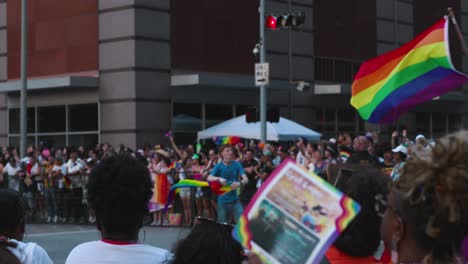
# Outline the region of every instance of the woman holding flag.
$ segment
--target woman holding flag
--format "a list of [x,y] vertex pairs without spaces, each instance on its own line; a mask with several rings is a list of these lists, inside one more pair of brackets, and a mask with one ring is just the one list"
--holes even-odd
[[153,221],[151,224],[152,226],[164,224],[165,225],[169,222],[163,216],[163,208],[166,203],[169,192],[170,184],[167,178],[168,166],[170,164],[169,159],[169,153],[162,149],[157,149],[155,154],[148,168],[151,174],[152,180],[154,184],[153,195],[152,199],[150,200],[149,207],[150,212],[153,213]]

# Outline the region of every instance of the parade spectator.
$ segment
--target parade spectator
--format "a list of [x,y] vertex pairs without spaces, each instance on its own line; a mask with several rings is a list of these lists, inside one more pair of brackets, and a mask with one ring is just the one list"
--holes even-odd
[[382,171],[386,174],[386,175],[391,176],[392,171],[395,165],[393,158],[393,153],[391,148],[389,147],[385,147],[383,151],[383,161],[381,164]]
[[392,250],[392,263],[431,263],[435,264],[450,263],[467,263],[461,260],[461,243],[468,234],[468,145],[468,135],[466,131],[446,136],[437,141],[434,147],[417,152],[407,162],[387,199],[388,204],[383,215],[382,234],[386,246]]
[[78,153],[75,148],[71,148],[68,152],[70,153],[70,158],[66,164],[66,178],[68,178],[70,182],[69,191],[65,195],[64,199],[65,207],[64,217],[68,217],[67,221],[70,223],[75,223],[75,221],[79,221],[79,223],[85,223],[84,214],[84,210],[82,202],[83,195],[83,191],[82,187],[83,181],[84,162],[78,158]]
[[424,135],[420,134],[418,134],[415,138],[415,144],[421,146],[422,148],[426,148],[427,147],[429,142],[428,141]]
[[[204,169],[203,176],[203,177],[206,181],[208,177],[213,168],[219,163],[222,162],[216,149],[213,148],[208,151],[208,158],[209,160],[207,164]],[[204,202],[208,202],[209,212],[209,218],[210,218],[214,219],[216,214],[217,206],[217,196],[214,192],[210,192],[209,191],[210,195],[205,195],[204,198]]]
[[319,149],[313,153],[313,158],[315,161],[313,164],[313,172],[317,175],[321,177],[325,178],[325,174],[326,168],[328,164],[326,160],[324,160],[324,154],[322,149]]
[[[389,187],[390,179],[382,173],[379,169],[368,166],[344,164],[336,166],[332,169],[330,182],[333,184],[346,195],[351,197],[360,204],[362,210],[328,250],[326,254],[326,260],[331,264],[339,263],[354,264],[379,263],[379,260],[373,256],[380,244],[381,239],[380,234],[380,227],[381,219],[376,208],[381,208],[384,201],[389,192]],[[344,170],[350,173],[343,173]]]
[[390,177],[395,181],[399,179],[401,171],[405,163],[408,151],[407,148],[402,145],[400,145],[392,150],[395,164],[393,168]]
[[[237,220],[243,212],[243,208],[240,202],[236,189],[240,187],[241,184],[245,185],[248,184],[248,179],[242,166],[239,162],[233,160],[234,157],[233,152],[233,148],[230,146],[223,146],[221,152],[223,158],[222,162],[217,164],[208,177],[207,180],[211,182],[213,181],[217,181],[224,185],[230,186],[233,190],[230,192],[218,197],[218,205],[217,209],[218,219],[221,222],[232,222],[231,219]],[[239,177],[243,178],[239,183]]]
[[0,218],[0,241],[10,244],[5,247],[5,248],[16,257],[20,264],[46,264],[53,263],[44,249],[35,243],[30,242],[26,243],[22,242],[24,236],[25,230],[26,207],[20,193],[14,190],[8,189],[0,189],[0,211],[2,216]]
[[309,163],[307,155],[307,140],[303,138],[299,138],[296,142],[296,146],[298,150],[296,157],[296,163],[305,168],[308,164]]
[[101,240],[81,244],[74,248],[66,260],[66,264],[133,263],[144,264],[149,263],[164,263],[170,259],[170,253],[163,249],[139,243],[138,235],[143,223],[143,218],[148,212],[147,204],[152,195],[149,172],[145,165],[129,154],[118,154],[102,160],[91,173],[88,186],[88,200],[90,207],[96,212],[96,225],[101,235]]
[[153,190],[154,194],[150,202],[150,210],[153,214],[153,221],[150,225],[167,225],[168,221],[165,217],[163,210],[166,203],[169,192],[170,185],[166,175],[169,171],[168,167],[170,164],[169,157],[169,153],[162,149],[156,149],[154,156],[148,168],[151,174],[151,178],[153,182],[154,186]]
[[341,162],[340,161],[338,158],[338,150],[336,145],[332,143],[329,143],[325,150],[325,158],[328,165],[333,165]]
[[257,176],[256,169],[259,165],[258,160],[257,162],[254,158],[254,151],[251,149],[247,149],[245,152],[245,159],[242,163],[245,173],[248,179],[248,184],[245,185],[243,191],[241,195],[241,202],[244,207],[248,204],[253,197],[257,189],[256,184],[257,180]]
[[47,219],[47,223],[51,223],[52,220],[56,224],[58,221],[58,215],[56,194],[57,190],[57,179],[53,169],[55,165],[55,159],[53,156],[49,156],[47,165],[46,166],[44,172],[45,177],[44,178],[45,197],[46,201],[48,218]]
[[277,156],[273,159],[272,163],[275,168],[279,166],[287,157],[288,156],[287,149],[283,146],[279,146],[277,149]]
[[4,169],[4,173],[6,178],[8,178],[8,187],[16,191],[20,191],[20,182],[21,180],[19,176],[19,171],[21,170],[21,166],[20,165],[15,158],[10,158],[9,162],[7,164]]
[[354,139],[353,150],[354,151],[352,155],[348,158],[346,162],[352,164],[358,164],[364,166],[370,166],[379,167],[380,164],[377,158],[369,153],[368,151],[369,143],[368,139],[364,136],[359,136]]
[[234,240],[231,234],[232,232],[233,226],[229,224],[217,222],[213,220],[205,218],[196,218],[193,228],[186,238],[178,242],[178,243],[174,251],[174,260],[169,264],[203,264],[207,263],[228,264],[240,264],[244,258],[243,250],[240,244]]

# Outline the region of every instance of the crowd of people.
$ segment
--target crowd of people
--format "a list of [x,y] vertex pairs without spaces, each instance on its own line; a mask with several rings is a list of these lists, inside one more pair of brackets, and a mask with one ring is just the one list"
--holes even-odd
[[[101,233],[102,240],[81,244],[70,253],[66,263],[123,263],[127,260],[139,263],[220,263],[260,263],[259,258],[252,254],[247,256],[231,235],[232,226],[261,185],[281,162],[289,158],[304,168],[318,175],[361,204],[361,212],[327,252],[323,263],[466,263],[461,244],[468,234],[468,131],[463,131],[434,141],[428,140],[422,135],[417,135],[413,142],[403,130],[393,133],[391,139],[385,142],[372,133],[351,137],[347,132],[325,141],[311,143],[301,137],[295,143],[285,144],[249,142],[218,146],[214,144],[179,146],[169,134],[170,146],[148,146],[134,151],[124,146],[115,149],[108,144],[99,145],[87,152],[84,147],[75,148],[29,147],[25,158],[19,158],[14,148],[4,148],[1,156],[0,209],[4,213],[14,206],[19,211],[0,221],[0,254],[11,253],[23,263],[25,257],[15,249],[32,245],[21,242],[26,221],[41,218],[49,222],[93,222]],[[171,215],[180,214],[180,225],[194,226],[189,235],[177,243],[173,253],[138,242],[138,232],[150,214],[152,225],[168,225]],[[170,186],[183,179],[218,182],[235,190],[219,197],[208,188],[182,188],[166,214],[165,210]],[[34,243],[35,252],[43,258],[48,255]],[[24,206],[18,206],[24,198]]]
[[[327,141],[317,142],[309,142],[305,139],[300,138],[294,143],[279,144],[275,142],[260,144],[252,140],[245,144],[240,142],[232,146],[217,146],[213,144],[178,146],[169,133],[170,146],[165,147],[161,145],[144,147],[135,151],[125,146],[114,148],[109,144],[101,144],[88,149],[83,146],[67,148],[42,145],[36,149],[33,145],[28,147],[26,157],[19,157],[17,149],[13,147],[3,148],[0,157],[0,188],[8,188],[21,192],[27,203],[27,221],[45,221],[49,223],[95,223],[95,218],[87,203],[87,191],[86,184],[93,168],[105,157],[117,153],[129,153],[146,164],[150,172],[150,176],[154,186],[154,194],[149,203],[149,209],[152,216],[151,225],[191,225],[195,216],[202,216],[213,219],[217,217],[224,221],[228,222],[226,213],[233,212],[236,218],[271,172],[286,158],[295,159],[299,165],[325,178],[329,165],[346,163],[369,164],[380,168],[395,180],[399,177],[399,173],[408,154],[408,146],[414,144],[403,134],[393,133],[391,142],[381,144],[373,133],[357,137],[353,140],[347,132]],[[236,166],[228,184],[235,183],[233,187],[241,189],[239,198],[233,193],[218,198],[208,187],[195,189],[185,189],[181,190],[169,214],[163,214],[170,186],[182,179],[192,179],[202,181],[216,181],[216,175],[232,169],[222,165],[225,159],[238,161],[240,166]],[[426,148],[428,143],[424,136],[418,135],[415,144]],[[218,208],[218,202],[224,205]],[[238,180],[238,176],[244,177]]]

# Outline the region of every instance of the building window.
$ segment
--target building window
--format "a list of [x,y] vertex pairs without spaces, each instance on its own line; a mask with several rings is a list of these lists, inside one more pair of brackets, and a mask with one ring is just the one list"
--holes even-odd
[[78,146],[82,145],[86,147],[93,148],[99,141],[98,134],[93,134],[95,133],[91,134],[75,134],[69,135],[69,139],[68,144],[72,146]]
[[[12,146],[19,147],[20,143],[19,138],[19,136],[9,136],[9,145]],[[27,142],[26,144],[27,146],[32,145],[36,145],[35,142],[35,136],[27,136]]]
[[63,135],[56,135],[42,136],[38,136],[38,144],[44,146],[66,146],[66,138],[65,134],[61,134]]
[[416,133],[425,135],[430,136],[431,132],[430,134],[431,127],[430,129],[431,115],[432,114],[423,112],[419,112],[415,114],[416,118]]
[[[20,109],[9,109],[9,133],[12,134],[20,133]],[[30,133],[34,133],[35,131],[35,108],[28,108],[27,111],[27,132]]]
[[173,106],[173,113],[172,126],[174,132],[198,132],[202,127],[202,104],[195,104],[175,103]]
[[[34,107],[28,108],[28,131],[27,144],[50,146],[74,146],[83,145],[89,147],[99,143],[99,121],[98,104],[86,104]],[[19,146],[19,109],[9,109],[9,144],[12,146]]]
[[335,137],[336,135],[336,124],[335,115],[336,109],[332,108],[321,108],[316,111],[316,117],[315,119],[316,121],[314,125],[314,129],[322,134],[322,138],[328,138]]
[[233,106],[228,104],[206,104],[205,107],[205,128],[208,128],[216,125],[232,118],[233,118]]
[[448,117],[448,129],[449,133],[457,132],[457,131],[461,130],[463,125],[462,120],[462,116],[458,114],[449,114]]
[[432,128],[433,135],[432,133],[433,138],[439,138],[443,136],[447,133],[447,126],[446,128],[447,121],[446,123],[447,114],[445,113],[441,113],[433,112],[432,115]]
[[359,127],[357,127],[356,120],[357,115],[355,110],[347,109],[338,109],[338,131],[336,132],[348,132],[352,133],[359,132]]
[[97,131],[99,126],[98,121],[98,104],[81,104],[79,105],[70,105],[68,109],[68,114],[69,128],[68,130],[72,132],[89,131]]
[[46,107],[38,107],[37,109],[38,133],[45,133],[58,132],[65,133],[66,129],[66,106],[48,106]]

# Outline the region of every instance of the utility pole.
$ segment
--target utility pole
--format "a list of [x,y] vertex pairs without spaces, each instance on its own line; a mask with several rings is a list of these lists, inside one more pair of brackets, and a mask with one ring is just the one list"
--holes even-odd
[[27,53],[27,43],[28,39],[27,32],[27,0],[22,0],[21,11],[21,83],[20,106],[20,159],[26,156],[27,125],[27,64],[28,60],[27,59],[28,54]]
[[[259,47],[260,57],[260,63],[266,63],[266,57],[265,34],[265,0],[260,0],[259,13],[260,21],[259,19],[260,25],[260,43]],[[267,105],[266,86],[261,84],[260,89],[260,121],[261,125],[260,134],[261,142],[266,144],[266,137],[267,133],[266,129],[266,111]]]
[[[293,74],[292,63],[292,29],[290,26],[288,29],[288,57],[289,77],[289,83],[290,85],[291,84],[293,79],[292,74]],[[289,85],[288,90],[289,90],[289,114],[292,121],[294,117],[293,112],[293,90],[294,88]],[[288,12],[291,13],[292,9],[291,11],[292,5],[291,0],[289,0],[288,3]]]

